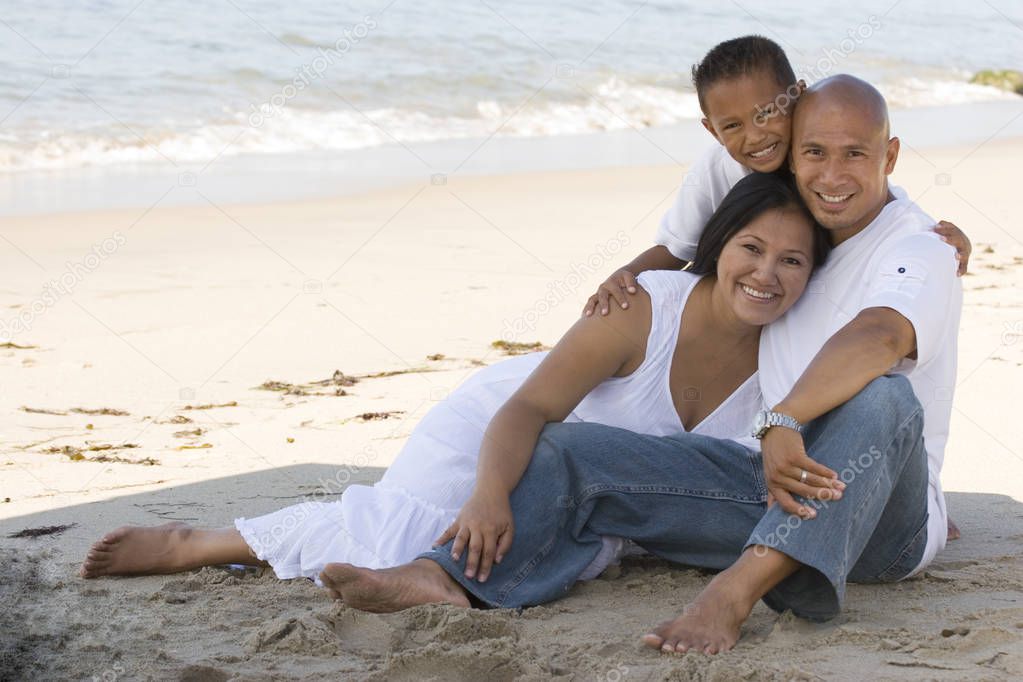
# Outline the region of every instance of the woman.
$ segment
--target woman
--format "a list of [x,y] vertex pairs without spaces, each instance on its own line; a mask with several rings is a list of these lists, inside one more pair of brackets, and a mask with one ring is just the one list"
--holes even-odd
[[[639,276],[641,287],[629,308],[612,316],[579,319],[552,351],[514,358],[481,370],[424,418],[383,478],[375,486],[350,486],[336,503],[305,502],[258,518],[237,520],[234,529],[200,530],[179,523],[150,528],[122,527],[105,536],[91,548],[81,570],[82,577],[178,572],[206,565],[234,563],[272,566],[278,578],[317,577],[327,563],[342,562],[369,568],[384,568],[408,562],[434,544],[457,536],[456,550],[469,547],[469,568],[485,579],[491,560],[498,561],[513,541],[508,495],[524,472],[544,423],[565,420],[592,421],[657,436],[687,431],[754,444],[748,433],[761,401],[756,371],[760,329],[786,312],[802,294],[813,269],[827,257],[827,237],[803,205],[790,179],[755,173],[738,182],[709,221],[690,270],[649,272]],[[581,577],[594,577],[611,561],[622,543],[607,539],[606,550]]]

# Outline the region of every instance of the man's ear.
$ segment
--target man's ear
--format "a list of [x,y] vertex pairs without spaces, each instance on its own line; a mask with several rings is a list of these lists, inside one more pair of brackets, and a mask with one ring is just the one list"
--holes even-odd
[[893,137],[887,142],[885,166],[885,175],[889,175],[894,171],[900,148],[900,141],[898,137]]
[[702,118],[701,123],[706,130],[720,143],[723,144],[723,143],[710,122],[708,118]]
[[799,79],[796,84],[797,88],[797,97],[803,93],[807,89],[807,85],[805,79]]

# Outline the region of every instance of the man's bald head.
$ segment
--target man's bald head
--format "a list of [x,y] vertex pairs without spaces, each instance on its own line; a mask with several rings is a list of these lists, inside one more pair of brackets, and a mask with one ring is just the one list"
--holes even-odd
[[818,222],[831,231],[832,243],[836,245],[865,228],[879,213],[890,197],[886,178],[894,168],[899,148],[898,138],[891,138],[887,105],[882,95],[869,83],[849,75],[837,75],[816,83],[802,94],[794,111],[790,163],[800,192]]
[[871,84],[863,80],[847,74],[840,74],[821,80],[805,90],[799,100],[795,115],[797,120],[801,115],[813,115],[823,108],[841,111],[844,116],[854,116],[859,120],[873,125],[883,139],[887,140],[890,135],[890,127],[887,103],[882,94]]

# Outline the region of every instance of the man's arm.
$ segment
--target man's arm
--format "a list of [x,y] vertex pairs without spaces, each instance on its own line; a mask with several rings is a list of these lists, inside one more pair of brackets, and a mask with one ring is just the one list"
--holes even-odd
[[[805,424],[849,400],[874,379],[883,375],[902,358],[915,353],[916,338],[913,326],[903,315],[890,308],[876,307],[862,310],[855,318],[830,338],[820,350],[786,397],[772,409]],[[792,496],[797,495],[810,499],[839,499],[843,488],[835,473],[807,456],[801,434],[793,430],[780,427],[770,429],[761,442],[768,494],[786,511],[809,519],[816,515],[815,509],[798,503]],[[809,472],[806,481],[801,480],[803,470]]]
[[829,339],[815,357],[786,397],[773,410],[793,417],[801,423],[807,423],[849,400],[874,379],[883,375],[901,359],[915,354],[916,338],[913,326],[903,315],[892,309],[876,307],[863,310],[850,322]]

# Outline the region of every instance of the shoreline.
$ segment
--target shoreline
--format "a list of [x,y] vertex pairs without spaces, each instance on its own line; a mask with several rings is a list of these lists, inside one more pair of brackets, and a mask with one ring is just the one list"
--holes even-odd
[[[456,139],[363,148],[340,152],[222,155],[202,163],[172,163],[99,166],[60,170],[0,173],[0,217],[21,216],[155,206],[198,206],[211,200],[219,204],[287,203],[348,197],[379,190],[391,190],[422,182],[445,184],[449,178],[633,168],[669,164],[682,168],[715,143],[695,119],[685,124],[587,134],[538,137],[503,137]],[[936,149],[1023,137],[1023,96],[1019,100],[993,101],[892,111],[893,131],[910,148]],[[997,131],[991,136],[974,131]]]

